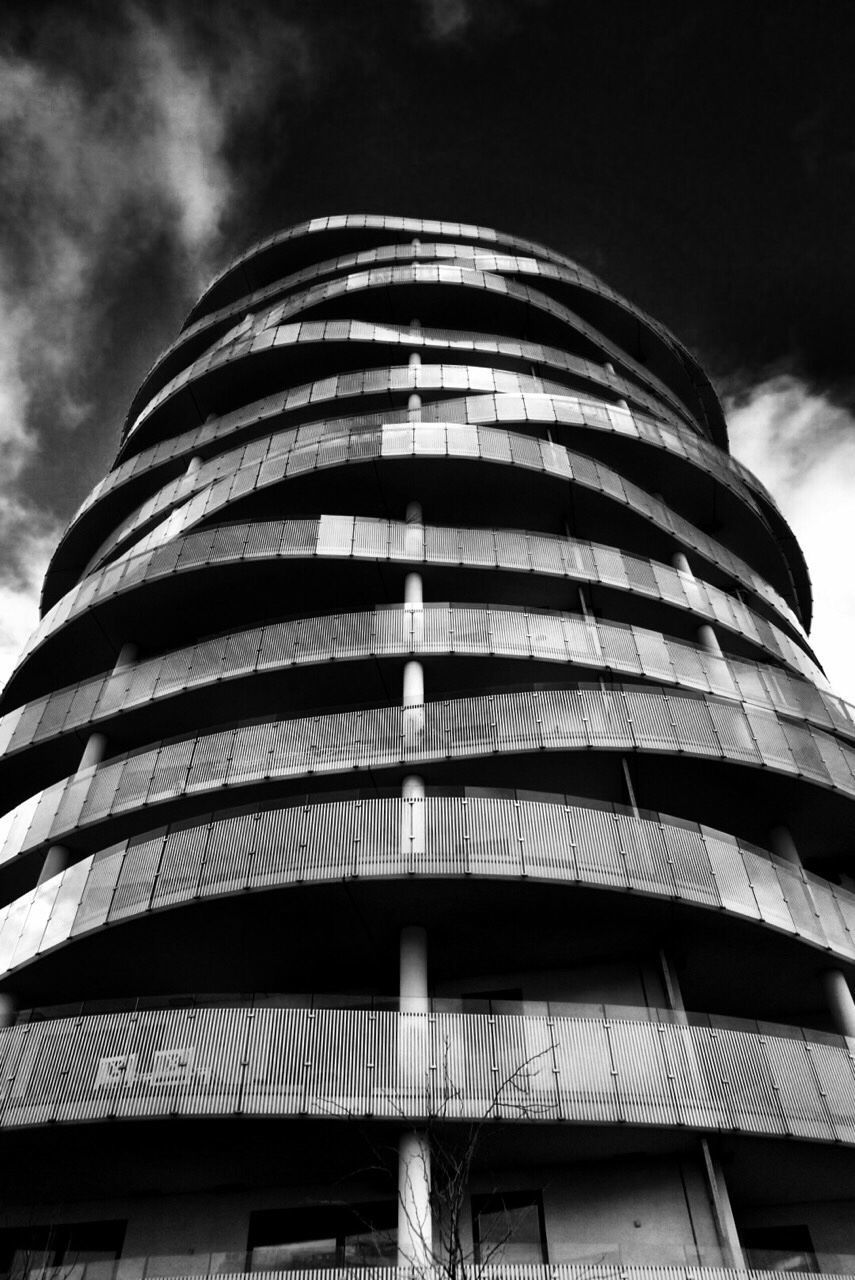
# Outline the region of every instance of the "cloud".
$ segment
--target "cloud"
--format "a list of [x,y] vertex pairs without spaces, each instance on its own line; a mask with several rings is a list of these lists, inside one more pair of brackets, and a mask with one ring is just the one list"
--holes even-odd
[[855,575],[852,568],[855,549],[855,418],[851,410],[838,406],[794,376],[782,375],[769,378],[727,404],[731,451],[763,481],[780,505],[805,553],[813,585],[815,610],[811,638],[835,690],[855,704]]
[[472,19],[472,14],[469,0],[420,0],[425,24],[429,35],[432,39],[441,40],[458,37],[465,31]]
[[[236,178],[228,151],[235,129],[265,109],[269,97],[286,78],[304,83],[311,69],[306,43],[299,29],[267,12],[241,16],[232,5],[214,3],[200,15],[194,7],[156,8],[152,5],[118,5],[109,19],[54,9],[33,36],[0,48],[0,215],[5,252],[0,266],[0,527],[5,559],[0,565],[0,605],[4,610],[0,681],[8,674],[8,652],[36,620],[36,599],[47,548],[59,528],[57,508],[69,493],[47,493],[45,457],[67,451],[69,432],[114,430],[116,423],[105,424],[102,380],[109,367],[115,301],[104,280],[121,289],[148,253],[157,252],[160,271],[172,270],[172,288],[189,302],[211,275],[222,249],[223,220],[233,198]],[[145,336],[146,355],[137,354],[141,369],[150,364],[154,321]]]

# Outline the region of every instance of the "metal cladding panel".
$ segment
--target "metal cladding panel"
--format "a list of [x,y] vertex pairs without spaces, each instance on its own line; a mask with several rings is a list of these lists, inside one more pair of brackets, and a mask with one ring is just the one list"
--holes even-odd
[[614,817],[626,872],[627,882],[630,886],[655,894],[674,896],[675,889],[668,849],[657,824],[632,820],[625,815],[615,813]]
[[569,815],[573,837],[573,852],[580,879],[584,880],[590,878],[601,883],[624,886],[628,883],[625,860],[623,855],[616,815],[610,807],[575,810]]
[[119,879],[125,864],[127,843],[123,841],[117,845],[101,851],[89,859],[85,859],[81,865],[88,866],[85,882],[81,891],[71,931],[72,936],[99,927],[107,922]]
[[195,826],[170,830],[165,841],[156,885],[150,902],[153,908],[184,900],[196,893],[207,840],[207,830]]
[[[700,830],[687,823],[651,823],[649,827],[656,828],[657,836],[662,840],[676,893],[681,896],[687,893],[695,900],[705,901],[715,906],[721,905],[721,891],[706,842]],[[742,867],[738,849],[731,845],[729,849],[731,860],[736,862],[742,872]]]
[[149,906],[164,845],[166,833],[164,829],[139,839],[131,839],[128,843],[127,850],[117,882],[108,918],[113,921],[138,914]]

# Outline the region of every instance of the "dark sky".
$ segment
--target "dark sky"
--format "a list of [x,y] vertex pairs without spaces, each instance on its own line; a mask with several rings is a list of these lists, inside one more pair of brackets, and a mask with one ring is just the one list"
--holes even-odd
[[665,322],[698,354],[724,392],[747,399],[775,378],[844,411],[833,416],[833,434],[848,430],[853,405],[855,148],[855,2],[830,0],[595,0],[281,0],[277,3],[87,3],[5,5],[0,36],[0,276],[4,316],[0,329],[0,444],[8,454],[0,489],[0,531],[7,544],[7,591],[26,600],[48,544],[111,459],[123,411],[137,382],[179,325],[201,282],[251,240],[306,216],[343,211],[394,212],[484,223],[544,241],[577,258]]

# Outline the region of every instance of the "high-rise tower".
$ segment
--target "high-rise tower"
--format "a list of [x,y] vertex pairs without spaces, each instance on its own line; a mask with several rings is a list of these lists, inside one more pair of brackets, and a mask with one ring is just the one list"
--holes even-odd
[[5,1027],[0,1033],[0,1270],[109,1278],[404,1263],[526,1263],[590,1277],[596,1265],[674,1266],[677,1278],[717,1266],[855,1273],[855,902],[848,858],[855,791],[855,713],[830,692],[806,638],[811,596],[803,557],[768,492],[729,454],[723,413],[704,371],[663,327],[563,255],[480,226],[351,215],[303,223],[254,247],[214,281],[133,399],[116,463],[73,518],[45,577],[43,614],[0,703],[0,774],[8,817],[0,858],[0,959]]

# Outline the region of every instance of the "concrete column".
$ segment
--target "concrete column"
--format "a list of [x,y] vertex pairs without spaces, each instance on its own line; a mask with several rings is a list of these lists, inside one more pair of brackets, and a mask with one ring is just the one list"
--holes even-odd
[[411,639],[414,649],[424,640],[423,582],[421,573],[411,572],[405,575],[405,586],[404,597],[405,609],[409,616]]
[[430,1197],[430,1148],[428,1136],[424,1131],[406,1131],[399,1137],[398,1207],[398,1267],[429,1267],[434,1262]]
[[89,736],[78,766],[78,772],[82,771],[100,763],[104,757],[107,745],[106,735],[98,732],[93,732]]
[[[402,1133],[399,1139],[398,1212],[398,1266],[427,1266],[433,1262],[432,1231],[430,1196],[430,1148],[428,1136],[422,1131],[413,1130]],[[422,926],[413,925],[402,928],[400,942],[400,1008],[402,1013],[425,1014],[429,1013],[426,930]],[[427,1028],[421,1019],[415,1019],[413,1026],[401,1026],[402,1044],[406,1041],[415,1049],[414,1037],[420,1039]],[[424,794],[420,778],[405,779],[405,795],[408,783],[412,792]],[[417,1052],[412,1058],[417,1062],[423,1055]]]
[[0,1028],[6,1027],[10,1025],[14,1022],[16,1011],[16,1003],[14,998],[9,992],[0,993]]
[[411,352],[408,358],[408,366],[412,368],[415,367],[420,367],[422,363],[422,359],[419,352]]
[[670,961],[664,948],[659,949],[659,958],[663,984],[670,1009],[679,1015],[683,1015],[681,1021],[685,1021],[685,1005],[677,973]]
[[738,1234],[727,1187],[719,1161],[712,1153],[706,1138],[700,1139],[704,1169],[724,1265],[745,1272],[747,1268]]
[[789,828],[783,825],[778,825],[769,832],[771,848],[776,855],[802,871],[803,865],[798,850]]
[[120,669],[134,664],[138,659],[138,646],[131,642],[126,642],[122,646],[114,664],[114,672]]
[[199,455],[193,455],[189,460],[186,467],[185,476],[188,477],[194,475],[201,467],[203,463],[203,458]]
[[821,975],[829,1009],[837,1031],[843,1036],[855,1038],[855,1001],[845,975],[840,969],[828,969]]
[[417,859],[424,856],[426,849],[426,826],[424,801],[425,795],[424,781],[419,775],[408,775],[403,779],[402,793],[401,852],[408,866],[412,866]]
[[[424,926],[412,925],[402,928],[400,940],[400,1007],[403,1012],[418,1013],[429,1013],[427,954],[427,935]],[[422,781],[419,777],[409,780],[419,785],[422,797],[424,793]]]
[[683,552],[675,552],[671,558],[671,564],[679,573],[684,574],[691,578],[695,577],[693,573],[687,558]]
[[405,579],[405,589],[404,600],[406,606],[415,609],[420,608],[423,604],[423,579],[420,573],[414,571],[406,574]]
[[44,860],[38,880],[39,885],[59,874],[68,866],[70,859],[69,850],[64,846],[57,844],[49,847]]
[[714,630],[709,624],[702,624],[697,630],[697,635],[699,642],[706,652],[716,657],[723,657],[722,650]]
[[421,707],[424,702],[424,674],[421,662],[414,660],[408,660],[404,667],[403,688],[403,707]]
[[411,744],[417,741],[423,732],[425,715],[424,708],[424,674],[421,662],[414,659],[406,661],[403,678],[403,705],[402,720],[404,745]]
[[627,759],[622,756],[621,763],[630,806],[635,817],[639,817],[639,812],[635,792]]

